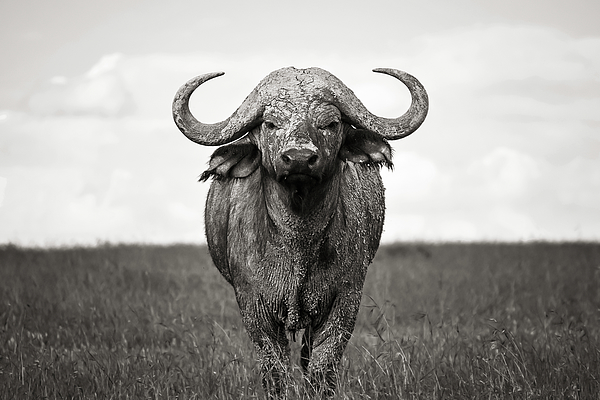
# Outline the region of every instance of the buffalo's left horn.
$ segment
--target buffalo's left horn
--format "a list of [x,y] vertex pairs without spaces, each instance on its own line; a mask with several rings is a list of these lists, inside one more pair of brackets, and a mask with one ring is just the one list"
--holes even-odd
[[177,92],[174,98],[172,106],[173,117],[176,124],[182,133],[189,139],[201,145],[215,146],[225,144],[233,141],[241,137],[254,127],[262,114],[261,108],[257,99],[258,96],[255,90],[246,98],[242,104],[230,117],[223,121],[212,124],[206,124],[199,121],[193,116],[189,108],[189,100],[192,93],[202,84],[209,80],[224,74],[223,72],[215,72],[198,76],[185,83]]
[[395,77],[406,85],[410,92],[412,100],[411,105],[407,111],[401,116],[397,118],[387,118],[379,117],[370,113],[349,89],[342,89],[345,93],[336,97],[345,99],[338,103],[343,112],[353,125],[377,133],[385,138],[389,140],[396,140],[407,136],[414,132],[423,122],[427,114],[429,105],[428,96],[423,86],[416,78],[409,74],[400,70],[384,68],[377,68],[372,71],[385,74]]

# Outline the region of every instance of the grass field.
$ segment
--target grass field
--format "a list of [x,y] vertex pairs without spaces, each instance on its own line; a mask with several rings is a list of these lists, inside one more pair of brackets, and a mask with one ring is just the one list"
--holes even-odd
[[[369,273],[356,329],[342,361],[336,399],[511,399],[597,399],[600,392],[600,243],[569,243],[491,244],[403,244],[381,247]],[[205,247],[187,246],[100,245],[92,248],[28,249],[9,245],[0,247],[0,398],[5,399],[234,399],[263,397],[256,356],[242,326],[232,290],[213,267]],[[287,392],[290,399],[303,398],[306,392],[297,366]],[[294,344],[297,365],[299,342]]]

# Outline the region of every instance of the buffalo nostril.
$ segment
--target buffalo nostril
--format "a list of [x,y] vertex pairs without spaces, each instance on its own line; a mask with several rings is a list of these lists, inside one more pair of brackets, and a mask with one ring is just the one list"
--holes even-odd
[[281,160],[282,159],[284,163],[289,164],[291,161],[290,157],[288,155],[284,154],[281,156]]
[[313,165],[317,162],[318,158],[318,156],[316,155],[312,155],[308,160],[308,164],[312,166]]

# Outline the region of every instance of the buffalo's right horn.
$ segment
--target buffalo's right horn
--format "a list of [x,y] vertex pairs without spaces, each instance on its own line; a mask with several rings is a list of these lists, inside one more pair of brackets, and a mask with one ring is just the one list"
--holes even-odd
[[212,124],[206,124],[199,121],[193,116],[189,108],[189,100],[192,93],[202,84],[209,80],[224,74],[223,72],[215,72],[198,76],[185,83],[177,92],[174,98],[172,106],[172,111],[174,120],[179,129],[186,137],[194,142],[202,145],[215,146],[229,143],[241,137],[253,128],[261,118],[262,110],[258,101],[258,95],[255,90],[246,98],[242,104],[230,117],[223,121]]

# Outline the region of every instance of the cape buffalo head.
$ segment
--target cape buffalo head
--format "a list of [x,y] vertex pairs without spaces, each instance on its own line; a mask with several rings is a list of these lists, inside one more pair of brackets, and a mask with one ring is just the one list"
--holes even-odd
[[384,164],[391,166],[391,149],[387,141],[401,138],[409,135],[419,127],[425,118],[428,110],[428,97],[422,85],[412,76],[402,71],[390,69],[375,69],[374,71],[393,76],[404,83],[409,89],[412,97],[412,103],[408,111],[399,118],[391,119],[378,117],[370,113],[349,88],[333,75],[319,68],[297,69],[291,67],[275,71],[265,77],[230,117],[220,123],[204,124],[194,118],[189,109],[189,99],[193,91],[201,84],[224,73],[212,73],[199,76],[189,81],[178,90],[173,103],[173,116],[178,127],[190,140],[203,145],[222,145],[244,138],[232,145],[223,147],[214,153],[208,170],[201,178],[246,177],[261,165],[268,174],[292,194],[304,197],[314,188],[335,174],[338,160],[360,163]]

